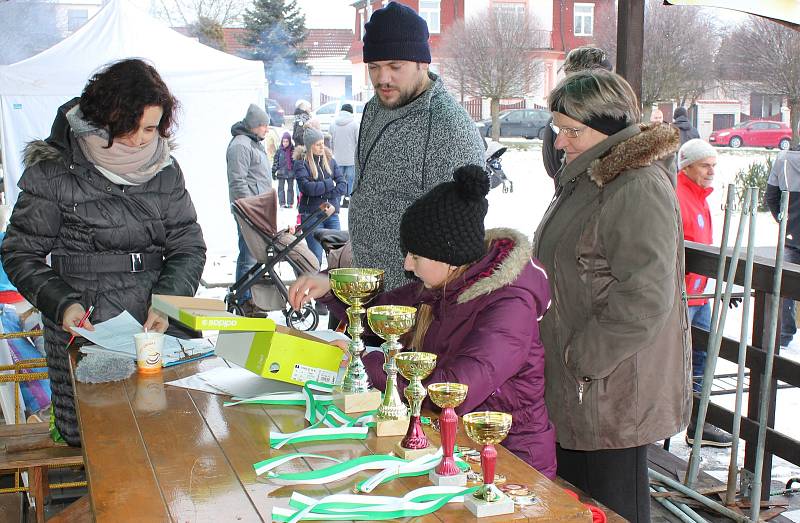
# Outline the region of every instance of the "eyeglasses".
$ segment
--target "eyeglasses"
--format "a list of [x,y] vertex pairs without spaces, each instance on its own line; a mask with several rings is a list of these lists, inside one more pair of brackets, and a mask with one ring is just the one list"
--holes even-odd
[[582,132],[587,128],[586,126],[577,128],[560,127],[556,125],[551,121],[549,125],[552,130],[556,136],[563,134],[569,138],[577,138],[581,132]]

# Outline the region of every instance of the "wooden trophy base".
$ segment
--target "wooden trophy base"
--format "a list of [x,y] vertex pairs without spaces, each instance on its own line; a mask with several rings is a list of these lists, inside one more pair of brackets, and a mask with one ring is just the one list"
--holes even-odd
[[505,495],[496,501],[490,502],[475,498],[473,495],[466,495],[464,498],[464,505],[474,516],[479,518],[514,513],[515,509],[514,503],[512,499]]
[[437,486],[467,486],[467,476],[464,472],[454,475],[438,475],[434,469],[429,472],[429,478],[432,483]]
[[438,450],[437,446],[430,445],[426,448],[422,449],[409,449],[403,448],[398,442],[395,446],[394,452],[397,456],[407,460],[413,460],[420,457],[430,454],[436,453]]
[[378,437],[391,436],[404,436],[408,430],[409,420],[408,416],[395,420],[376,420],[376,434]]
[[339,391],[334,392],[333,397],[333,404],[347,414],[364,412],[377,409],[380,405],[382,400],[382,395],[380,391],[374,388],[364,393],[346,393]]

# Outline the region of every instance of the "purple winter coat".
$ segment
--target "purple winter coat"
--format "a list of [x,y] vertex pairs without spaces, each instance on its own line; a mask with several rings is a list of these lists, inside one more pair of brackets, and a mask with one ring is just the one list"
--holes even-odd
[[[467,399],[456,410],[459,415],[475,411],[491,410],[512,413],[513,423],[509,435],[501,444],[552,480],[556,476],[555,431],[550,421],[544,399],[544,351],[539,334],[538,320],[545,314],[550,302],[549,286],[544,270],[530,258],[531,246],[524,235],[511,229],[487,230],[488,253],[468,269],[458,281],[449,283],[445,292],[426,289],[418,282],[408,284],[378,296],[366,306],[385,304],[412,305],[426,303],[432,306],[434,318],[420,350],[438,355],[436,368],[423,383],[457,382],[469,385]],[[382,391],[385,387],[386,377],[382,367],[384,360],[382,352],[374,351],[362,357],[371,382]],[[330,295],[323,299],[340,318],[344,315],[344,305]],[[437,409],[428,398],[423,407]],[[401,390],[408,384],[399,376]],[[377,345],[380,341],[374,338],[368,344]]]

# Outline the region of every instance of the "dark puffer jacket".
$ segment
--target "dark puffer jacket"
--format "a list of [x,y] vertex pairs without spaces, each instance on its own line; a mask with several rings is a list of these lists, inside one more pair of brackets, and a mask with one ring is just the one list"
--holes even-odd
[[[80,302],[85,308],[94,305],[93,323],[103,322],[127,309],[141,324],[145,321],[152,293],[194,296],[204,267],[206,247],[191,199],[185,188],[182,172],[175,161],[146,183],[138,186],[119,186],[109,182],[83,155],[64,115],[76,102],[76,98],[59,109],[48,140],[31,142],[27,147],[25,157],[26,168],[19,182],[20,193],[2,247],[2,259],[10,279],[25,298],[41,310],[44,318],[46,350],[57,429],[71,446],[80,444],[66,349],[69,335],[61,329],[62,314],[69,305]],[[162,254],[164,258],[162,267],[138,272],[59,273],[45,262],[50,253],[78,260],[87,255],[146,253]]]

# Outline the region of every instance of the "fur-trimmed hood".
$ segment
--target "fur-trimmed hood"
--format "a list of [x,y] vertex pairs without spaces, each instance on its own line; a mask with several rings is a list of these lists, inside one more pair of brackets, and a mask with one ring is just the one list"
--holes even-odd
[[[615,179],[624,171],[646,167],[661,159],[667,158],[678,150],[680,142],[679,134],[677,130],[669,126],[658,124],[640,124],[638,133],[612,146],[607,153],[593,160],[588,169],[589,178],[599,186],[602,187]],[[613,135],[606,140],[614,140]]]
[[[294,148],[293,157],[293,161],[300,161],[305,160],[306,152],[306,147],[303,145],[296,145]],[[326,146],[324,147],[325,155],[329,162],[333,159],[333,154],[330,148]]]
[[45,161],[58,161],[64,158],[64,153],[56,147],[43,140],[35,140],[26,144],[23,153],[23,159],[24,169]]
[[[458,292],[457,303],[463,304],[513,283],[519,277],[523,270],[531,261],[532,247],[527,238],[520,232],[514,229],[506,228],[487,229],[485,236],[487,248],[494,257],[487,260],[489,255],[472,266],[464,276],[465,284]],[[508,240],[506,244],[492,251],[491,244],[501,240]]]

